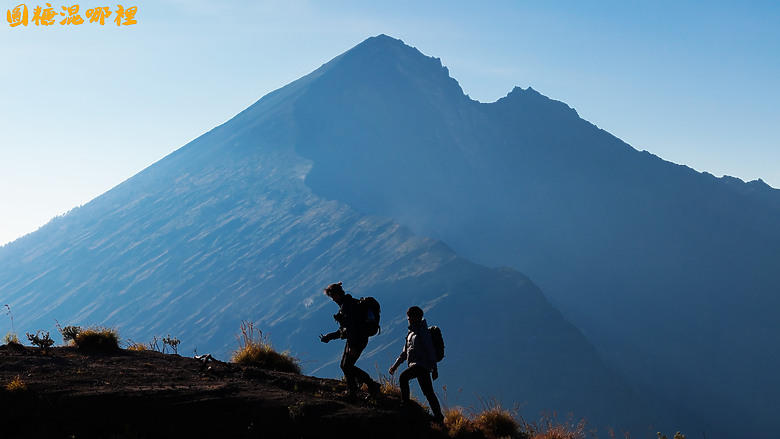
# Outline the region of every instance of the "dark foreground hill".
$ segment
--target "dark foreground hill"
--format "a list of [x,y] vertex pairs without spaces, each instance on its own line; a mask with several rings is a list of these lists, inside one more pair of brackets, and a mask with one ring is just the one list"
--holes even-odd
[[[421,410],[400,411],[398,399],[384,394],[372,400],[349,403],[340,399],[339,393],[346,389],[341,381],[267,370],[214,361],[208,363],[207,370],[199,360],[151,351],[117,351],[113,353],[86,353],[73,347],[56,347],[43,354],[38,348],[4,345],[0,347],[0,404],[4,416],[0,436],[5,439],[110,438],[382,438],[435,438],[446,436],[431,425],[429,417]],[[9,391],[4,387],[18,377],[25,384],[26,390]]]

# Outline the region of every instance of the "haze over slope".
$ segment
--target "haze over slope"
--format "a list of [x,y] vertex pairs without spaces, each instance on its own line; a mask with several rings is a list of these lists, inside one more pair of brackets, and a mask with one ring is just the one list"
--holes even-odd
[[[623,428],[641,433],[654,419],[631,387],[604,365],[584,336],[547,302],[541,291],[525,276],[512,269],[479,266],[459,256],[443,242],[413,232],[390,216],[367,214],[334,197],[330,186],[316,184],[327,174],[342,175],[354,170],[343,162],[327,167],[300,154],[312,155],[324,142],[310,138],[317,133],[307,115],[329,110],[329,104],[311,100],[338,75],[348,82],[364,64],[397,56],[382,49],[389,42],[406,51],[400,43],[383,36],[359,45],[378,49],[357,62],[351,50],[307,76],[267,96],[225,124],[209,132],[95,200],[56,219],[42,229],[0,249],[0,290],[13,311],[17,331],[52,330],[55,318],[64,325],[106,324],[119,327],[123,336],[139,341],[170,334],[182,339],[181,354],[188,355],[195,349],[225,358],[235,342],[233,337],[241,319],[253,320],[281,350],[290,349],[303,360],[306,371],[337,378],[340,346],[320,344],[316,335],[334,328],[335,305],[322,295],[322,287],[339,279],[354,295],[372,295],[383,301],[383,333],[373,338],[362,365],[385,370],[400,349],[406,332],[404,310],[413,303],[423,305],[431,322],[446,328],[447,353],[439,385],[448,383],[450,404],[473,402],[473,394],[499,394],[505,403],[523,402],[525,415],[533,417],[544,409],[589,417],[593,426]],[[421,153],[433,159],[444,157],[437,151],[404,151],[397,148],[383,152],[385,160],[398,160],[400,154],[415,162]],[[358,120],[335,134],[361,136],[368,123]],[[386,110],[388,124],[398,112],[397,101],[376,102]],[[367,175],[364,190],[383,196]],[[410,58],[407,68],[416,69],[416,62],[427,57]],[[416,186],[423,193],[436,185]],[[455,82],[448,78],[450,88],[460,91]],[[445,196],[443,186],[435,196]]]
[[775,434],[780,428],[775,409],[780,403],[779,354],[775,348],[780,331],[776,315],[780,300],[780,192],[759,181],[746,183],[730,177],[716,178],[637,150],[581,118],[572,109],[533,90],[516,89],[495,103],[485,104],[469,100],[439,61],[382,35],[361,44],[341,57],[338,64],[324,71],[297,102],[294,114],[298,128],[297,151],[314,162],[306,183],[324,197],[345,202],[362,212],[392,217],[418,233],[443,240],[459,254],[488,266],[510,266],[528,274],[570,320],[580,327],[609,362],[680,429],[728,437],[749,432],[761,435]]

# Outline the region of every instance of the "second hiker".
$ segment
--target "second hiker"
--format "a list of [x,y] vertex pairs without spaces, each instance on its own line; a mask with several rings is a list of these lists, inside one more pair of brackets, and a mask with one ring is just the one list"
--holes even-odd
[[324,291],[326,295],[339,305],[339,312],[333,316],[339,325],[339,329],[326,335],[320,335],[320,340],[325,343],[335,339],[346,339],[345,346],[340,365],[346,379],[348,389],[346,396],[349,400],[357,399],[358,381],[367,385],[370,395],[375,396],[379,393],[381,386],[371,378],[369,374],[356,366],[356,362],[367,345],[369,335],[363,327],[360,307],[357,299],[344,292],[341,282],[327,286]]
[[438,400],[434,391],[432,381],[438,378],[437,359],[433,341],[426,322],[423,317],[423,310],[417,306],[413,306],[408,309],[407,314],[409,329],[403,350],[396,361],[388,371],[392,375],[403,362],[407,361],[409,367],[400,374],[399,381],[402,397],[402,404],[406,407],[410,402],[410,380],[416,378],[421,389],[428,401],[434,416],[434,421],[441,424],[444,418]]

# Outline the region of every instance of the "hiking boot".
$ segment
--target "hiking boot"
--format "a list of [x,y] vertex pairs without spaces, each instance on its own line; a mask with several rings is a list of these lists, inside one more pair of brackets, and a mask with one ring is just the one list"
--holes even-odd
[[443,426],[444,424],[444,418],[443,414],[436,414],[438,415],[434,415],[433,421],[435,424]]
[[375,398],[376,397],[381,393],[381,386],[379,383],[373,382],[368,385],[369,397]]
[[356,403],[358,398],[356,393],[348,391],[345,391],[337,396],[336,399],[346,402],[351,403]]

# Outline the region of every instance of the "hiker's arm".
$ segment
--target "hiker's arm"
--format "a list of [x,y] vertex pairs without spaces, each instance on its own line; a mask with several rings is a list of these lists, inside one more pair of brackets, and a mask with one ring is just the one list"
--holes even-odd
[[404,349],[390,369],[390,374],[394,374],[394,373],[401,364],[406,360],[408,355],[407,352],[407,344],[405,339],[404,348]]
[[394,364],[390,367],[389,372],[392,376],[395,372],[401,364],[405,361],[406,357],[405,353],[404,351],[399,357]]
[[335,331],[324,335],[320,334],[320,339],[323,343],[327,343],[332,340],[340,338],[340,333],[339,331]]

